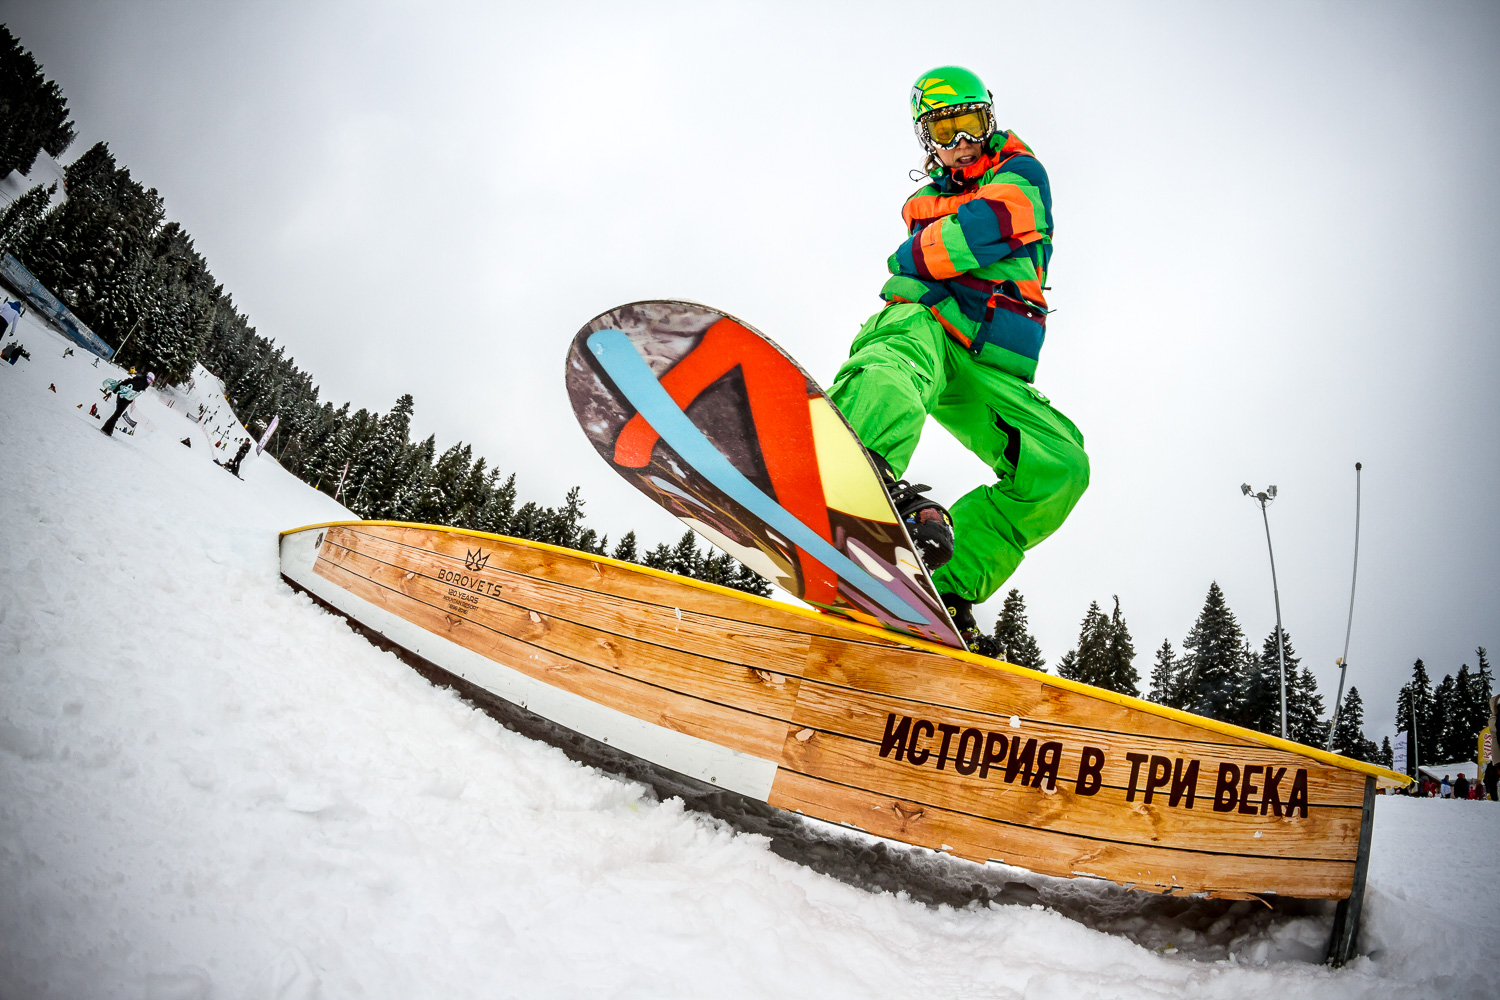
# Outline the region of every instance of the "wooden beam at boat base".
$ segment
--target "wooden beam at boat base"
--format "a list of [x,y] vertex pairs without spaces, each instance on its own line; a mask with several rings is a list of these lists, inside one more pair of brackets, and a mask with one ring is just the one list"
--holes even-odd
[[386,522],[342,522],[293,530],[282,535],[283,574],[358,621],[471,681],[638,755],[806,815],[977,861],[999,861],[1051,875],[1097,877],[1152,892],[1343,899],[1353,894],[1367,776],[1391,787],[1407,780],[1395,772],[1059,678],[678,576],[571,550],[459,529]]

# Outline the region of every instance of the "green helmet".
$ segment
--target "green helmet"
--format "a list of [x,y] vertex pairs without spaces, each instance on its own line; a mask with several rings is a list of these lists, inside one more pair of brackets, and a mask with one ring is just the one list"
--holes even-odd
[[941,66],[928,71],[917,78],[911,89],[910,100],[912,117],[914,122],[933,111],[958,105],[971,104],[992,104],[992,96],[977,75],[971,71],[958,66]]

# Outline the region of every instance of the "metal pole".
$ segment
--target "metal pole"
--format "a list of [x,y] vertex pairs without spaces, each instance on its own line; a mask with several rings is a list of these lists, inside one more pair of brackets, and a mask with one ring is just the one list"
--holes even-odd
[[1416,690],[1412,689],[1409,704],[1412,719],[1413,763],[1414,777],[1419,777],[1420,765],[1418,739],[1415,711],[1415,702]]
[[1273,593],[1276,616],[1276,631],[1278,658],[1280,670],[1280,734],[1283,739],[1287,739],[1286,684],[1286,677],[1281,618],[1279,603],[1279,593],[1274,562],[1274,552],[1272,548],[1266,507],[1268,500],[1264,494],[1259,494],[1256,498],[1261,507],[1268,545],[1268,551],[1273,581]]
[[341,493],[342,487],[352,459],[345,462],[346,463],[341,474],[339,482],[333,499],[337,502]]
[[1346,637],[1343,654],[1339,661],[1341,669],[1339,685],[1329,732],[1327,747],[1331,752],[1342,701],[1342,694],[1347,673],[1348,651],[1352,629],[1352,619],[1357,578],[1361,492],[1361,477],[1362,463],[1356,461],[1356,514],[1353,571],[1351,582],[1351,593],[1348,619],[1346,627]]

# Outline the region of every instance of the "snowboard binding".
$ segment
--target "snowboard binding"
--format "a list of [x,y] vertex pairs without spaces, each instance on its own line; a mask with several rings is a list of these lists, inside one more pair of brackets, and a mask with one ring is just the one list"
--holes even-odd
[[929,573],[934,572],[951,559],[954,549],[954,536],[951,516],[945,507],[924,494],[932,488],[925,484],[914,484],[896,476],[892,467],[883,457],[871,451],[870,455],[880,473],[893,507],[902,517],[909,535]]

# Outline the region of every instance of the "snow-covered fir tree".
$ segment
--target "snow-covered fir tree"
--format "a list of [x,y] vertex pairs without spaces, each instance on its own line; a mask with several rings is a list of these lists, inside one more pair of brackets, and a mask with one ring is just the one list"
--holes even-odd
[[27,245],[41,226],[42,220],[57,186],[53,184],[46,187],[40,185],[34,186],[0,212],[0,256],[13,255],[22,247]]
[[1414,662],[1411,680],[1399,690],[1397,699],[1395,725],[1398,731],[1405,734],[1407,749],[1408,774],[1415,775],[1416,769],[1422,762],[1436,763],[1437,740],[1433,730],[1432,690],[1423,660],[1419,658]]
[[1378,747],[1364,736],[1363,705],[1356,686],[1351,685],[1346,695],[1339,715],[1332,742],[1333,751],[1358,760],[1375,763],[1378,752]]
[[382,417],[374,433],[364,444],[355,460],[355,468],[351,470],[352,482],[350,507],[362,517],[370,519],[386,518],[392,515],[396,493],[402,484],[403,463],[409,443],[409,430],[414,404],[411,394],[402,394],[389,413]]
[[1078,644],[1065,656],[1058,669],[1059,675],[1067,679],[1089,684],[1098,684],[1105,674],[1109,643],[1109,620],[1104,614],[1096,601],[1092,601],[1081,623]]
[[1182,676],[1182,670],[1170,640],[1165,639],[1154,655],[1154,664],[1150,680],[1149,700],[1170,707],[1183,708],[1185,686]]
[[1011,588],[1007,595],[994,628],[994,636],[1000,651],[1000,658],[1017,665],[1037,670],[1044,670],[1046,662],[1041,655],[1038,644],[1030,632],[1024,597],[1017,588]]
[[631,530],[626,533],[617,544],[611,555],[614,559],[627,562],[637,562],[637,537],[635,531]]
[[0,124],[0,178],[14,170],[25,176],[31,171],[38,153],[43,150],[53,157],[60,156],[71,143],[75,135],[66,100],[58,84],[46,77],[34,57],[4,25],[0,25]]
[[660,543],[647,553],[641,563],[650,568],[665,571],[672,571],[673,549],[665,543]]
[[1315,676],[1310,667],[1303,667],[1294,674],[1291,670],[1289,659],[1287,705],[1288,738],[1298,742],[1317,747],[1325,746],[1329,737],[1327,712]]
[[1244,635],[1216,582],[1212,582],[1199,615],[1183,644],[1183,666],[1187,678],[1184,708],[1211,718],[1224,720],[1232,718],[1239,708],[1244,661]]
[[1098,686],[1124,694],[1139,696],[1139,675],[1133,664],[1135,650],[1129,630],[1121,611],[1118,595],[1113,595],[1114,607],[1109,621],[1107,646],[1103,663],[1103,669]]

